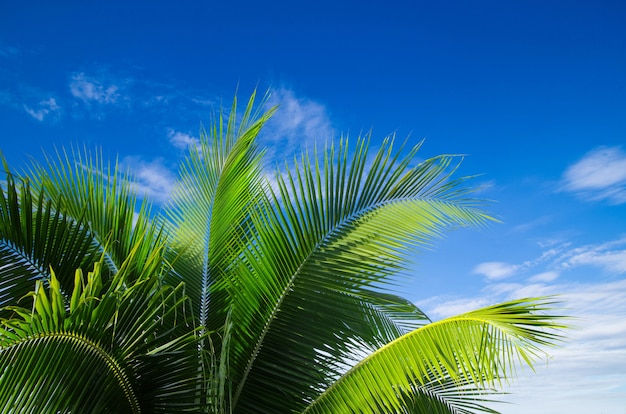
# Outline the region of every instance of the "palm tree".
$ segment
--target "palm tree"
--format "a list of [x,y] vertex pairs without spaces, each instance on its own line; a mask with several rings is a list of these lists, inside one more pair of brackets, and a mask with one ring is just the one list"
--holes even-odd
[[432,242],[450,228],[482,226],[491,219],[471,196],[470,178],[454,178],[458,157],[444,155],[417,163],[418,146],[394,150],[393,138],[386,139],[375,153],[370,155],[368,137],[358,139],[353,150],[344,138],[321,153],[304,153],[292,166],[268,181],[256,137],[275,110],[256,111],[253,93],[241,118],[237,116],[236,99],[229,114],[221,113],[181,163],[179,183],[169,203],[159,212],[137,197],[132,179],[97,153],[74,151],[47,158],[43,165],[35,163],[20,177],[8,171],[0,200],[0,408],[10,413],[187,412],[234,413],[455,413],[496,412],[485,405],[502,381],[512,377],[519,362],[532,365],[544,348],[559,341],[560,318],[550,314],[551,298],[532,298],[508,302],[432,323],[413,303],[393,293],[409,252]]

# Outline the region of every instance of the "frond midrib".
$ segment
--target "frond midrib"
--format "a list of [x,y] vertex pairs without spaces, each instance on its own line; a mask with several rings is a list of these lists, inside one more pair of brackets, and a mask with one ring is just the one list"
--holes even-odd
[[38,271],[41,278],[43,279],[50,276],[49,272],[45,270],[43,266],[35,259],[30,255],[23,249],[21,249],[9,240],[2,238],[0,241],[0,250],[8,251],[12,253],[19,258],[22,259],[22,263],[27,265]]

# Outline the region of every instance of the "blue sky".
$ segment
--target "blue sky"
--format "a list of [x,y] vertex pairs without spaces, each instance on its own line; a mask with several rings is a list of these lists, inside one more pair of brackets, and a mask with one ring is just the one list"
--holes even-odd
[[503,223],[482,230],[454,232],[428,252],[416,253],[414,271],[403,292],[436,318],[515,297],[561,293],[568,313],[580,317],[567,345],[551,351],[549,361],[531,375],[524,370],[510,388],[513,405],[497,406],[503,413],[624,413],[626,394],[626,5],[619,1],[440,1],[333,2],[319,1],[253,2],[182,1],[178,2],[39,2],[4,0],[0,8],[0,148],[13,166],[21,166],[28,154],[39,157],[42,149],[78,144],[99,147],[135,170],[143,189],[162,203],[171,189],[177,160],[197,137],[199,128],[222,103],[229,105],[236,90],[243,99],[255,88],[272,90],[271,102],[281,106],[262,137],[272,157],[286,157],[292,151],[348,133],[353,137],[372,128],[375,143],[392,132],[415,143],[424,138],[423,157],[444,153],[468,154],[460,172],[479,175],[480,197],[496,200],[489,208]]

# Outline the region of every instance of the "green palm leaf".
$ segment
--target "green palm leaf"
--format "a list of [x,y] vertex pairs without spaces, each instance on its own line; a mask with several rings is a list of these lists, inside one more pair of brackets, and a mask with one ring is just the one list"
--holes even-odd
[[401,337],[376,351],[351,369],[308,406],[304,413],[351,413],[356,411],[378,413],[402,413],[409,409],[424,412],[460,413],[481,411],[494,412],[480,404],[484,394],[515,374],[515,365],[520,362],[530,364],[541,352],[538,346],[553,345],[562,338],[553,330],[564,326],[555,322],[559,317],[545,313],[554,304],[550,299],[539,298],[513,301],[474,311],[427,325]]
[[[54,202],[44,196],[44,190],[34,194],[28,179],[17,182],[11,173],[7,174],[5,186],[0,189],[0,308],[15,304],[32,289],[35,280],[46,280],[50,273],[50,268],[54,268],[63,275],[60,280],[63,287],[70,288],[73,281],[72,274],[76,268],[90,268],[98,258],[98,246],[94,244],[90,233],[79,215],[74,219],[65,214],[67,204],[61,196]],[[0,316],[7,316],[1,312]]]
[[[133,258],[131,254],[130,260],[123,265],[108,289],[104,290],[98,264],[84,281],[81,271],[77,271],[71,299],[67,300],[54,273],[51,274],[48,290],[39,280],[33,293],[34,300],[33,309],[12,306],[5,310],[13,313],[12,317],[1,321],[0,336],[0,405],[4,412],[95,412],[109,413],[114,412],[169,412],[176,407],[177,412],[201,412],[199,389],[203,379],[197,370],[198,362],[195,331],[186,319],[183,306],[186,300],[182,294],[182,285],[172,288],[162,285],[157,276],[143,275],[131,278],[126,276]],[[136,281],[127,287],[131,279]]]
[[271,115],[273,110],[259,116],[253,111],[255,94],[247,104],[241,120],[237,119],[236,99],[228,118],[222,113],[207,132],[201,134],[199,146],[191,148],[189,155],[182,165],[180,183],[167,210],[171,237],[169,245],[173,272],[169,277],[169,281],[184,280],[199,326],[210,332],[214,332],[209,341],[200,345],[211,349],[213,363],[210,369],[217,384],[209,391],[218,395],[209,396],[217,411],[223,408],[229,373],[227,349],[231,333],[228,320],[231,308],[231,293],[229,281],[232,271],[242,259],[242,252],[252,230],[249,222],[251,209],[258,208],[262,202],[263,188],[260,153],[257,148],[255,140],[261,128]]
[[105,162],[100,152],[91,153],[86,150],[81,153],[73,149],[71,156],[66,152],[57,152],[56,157],[46,155],[45,164],[33,162],[28,171],[29,179],[35,189],[43,193],[48,199],[64,201],[63,214],[75,219],[81,218],[87,227],[94,243],[98,245],[105,258],[106,274],[115,274],[129,255],[132,249],[136,249],[134,266],[140,271],[149,270],[141,268],[150,264],[149,257],[152,251],[161,249],[164,242],[160,228],[156,222],[151,220],[151,207],[148,201],[139,202],[131,176],[120,171],[119,165]]

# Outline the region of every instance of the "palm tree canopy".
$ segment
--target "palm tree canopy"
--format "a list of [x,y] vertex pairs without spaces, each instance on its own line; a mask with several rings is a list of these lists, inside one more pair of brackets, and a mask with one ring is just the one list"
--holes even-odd
[[[420,145],[397,148],[391,136],[372,154],[368,136],[357,139],[353,149],[347,137],[319,152],[306,153],[268,180],[256,138],[275,110],[260,111],[253,94],[239,117],[236,99],[228,114],[221,111],[180,165],[180,179],[170,201],[158,213],[135,195],[132,178],[104,161],[98,152],[61,152],[30,168],[21,179],[9,171],[0,198],[0,400],[5,412],[157,412],[271,413],[292,412],[329,413],[495,412],[485,405],[496,387],[512,376],[518,363],[532,364],[545,347],[559,342],[560,318],[549,313],[554,304],[550,298],[525,299],[497,305],[433,323],[416,305],[394,293],[412,250],[429,246],[448,229],[483,226],[492,219],[472,196],[471,177],[455,176],[462,157],[444,155],[420,161]],[[83,386],[98,380],[98,393]]]

